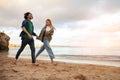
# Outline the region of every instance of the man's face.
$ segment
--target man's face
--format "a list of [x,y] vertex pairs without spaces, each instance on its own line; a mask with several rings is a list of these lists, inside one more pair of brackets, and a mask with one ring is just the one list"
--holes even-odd
[[30,14],[26,17],[28,17],[28,19],[33,19],[33,18],[32,14]]

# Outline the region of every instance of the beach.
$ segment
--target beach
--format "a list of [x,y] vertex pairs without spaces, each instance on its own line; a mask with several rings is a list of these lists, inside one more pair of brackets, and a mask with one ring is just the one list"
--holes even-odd
[[37,1],[31,0],[1,0],[0,5],[0,80],[120,80],[120,0],[52,0],[54,1],[48,0],[35,0]]
[[56,65],[51,64],[50,61],[46,60],[37,60],[37,64],[39,65],[33,66],[31,63],[31,59],[20,58],[16,65],[14,63],[13,65],[14,58],[8,57],[7,55],[1,54],[0,55],[0,80],[120,80],[120,67],[104,66],[88,64],[80,64],[70,63],[60,62],[56,62]]

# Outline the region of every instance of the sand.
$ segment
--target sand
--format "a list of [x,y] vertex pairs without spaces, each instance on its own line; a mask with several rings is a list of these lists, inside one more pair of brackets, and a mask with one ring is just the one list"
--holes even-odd
[[55,65],[51,64],[50,61],[37,60],[37,63],[40,65],[34,66],[31,63],[31,59],[26,59],[20,58],[17,64],[13,64],[14,58],[10,58],[5,55],[0,55],[0,80],[120,80],[120,67],[104,66],[97,65],[85,64],[78,64],[68,63],[60,62],[56,62],[57,64]]

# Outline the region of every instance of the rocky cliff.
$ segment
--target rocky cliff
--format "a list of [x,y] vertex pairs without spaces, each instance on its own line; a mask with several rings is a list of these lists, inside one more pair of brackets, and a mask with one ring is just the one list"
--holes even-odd
[[8,35],[3,32],[0,32],[0,51],[3,50],[9,50],[9,46],[8,48],[9,45],[9,43],[10,37]]

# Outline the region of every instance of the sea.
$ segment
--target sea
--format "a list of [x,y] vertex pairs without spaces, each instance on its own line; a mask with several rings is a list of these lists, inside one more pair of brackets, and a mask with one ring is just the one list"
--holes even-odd
[[[55,59],[53,60],[57,61],[70,63],[83,64],[103,65],[110,66],[120,67],[120,48],[96,48],[80,47],[62,47],[64,46],[60,47],[59,46],[57,47],[52,47],[53,53],[54,51]],[[29,47],[26,47],[21,54],[19,58],[30,58],[31,60],[31,52]],[[50,60],[49,56],[46,50],[44,51],[39,55],[37,59],[42,60]],[[15,57],[16,54],[19,48],[20,47],[16,47],[14,48],[10,48],[8,53],[8,57]],[[38,46],[36,49],[36,54],[40,48]]]

